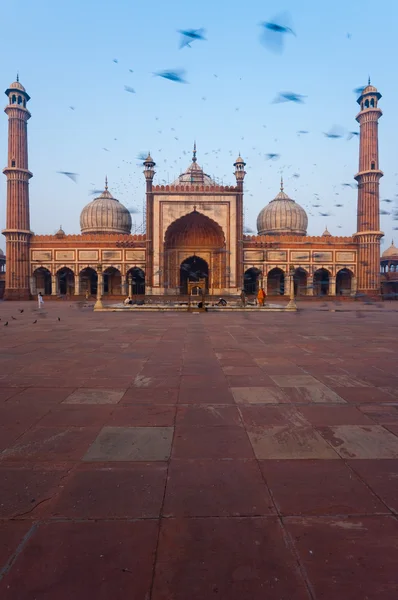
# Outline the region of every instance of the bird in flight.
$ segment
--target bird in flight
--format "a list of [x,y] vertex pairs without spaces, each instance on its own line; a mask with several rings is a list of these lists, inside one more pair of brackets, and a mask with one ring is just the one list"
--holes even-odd
[[260,25],[263,29],[261,39],[262,43],[268,49],[276,53],[282,53],[284,48],[284,39],[285,35],[289,35],[297,36],[293,30],[288,24],[290,22],[290,18],[288,14],[284,13],[272,19],[272,20],[260,23]]
[[359,136],[359,132],[354,131],[350,131],[347,138],[349,140],[353,138],[355,136]]
[[169,80],[175,82],[186,83],[188,82],[184,79],[185,73],[185,71],[181,69],[176,69],[178,70],[170,71],[163,71],[155,73],[153,75],[158,76]]
[[135,93],[135,92],[134,88],[133,88],[129,86],[125,85],[124,88],[124,90],[130,93]]
[[205,36],[204,38],[205,29],[201,28],[202,29],[181,30],[177,30],[182,36],[179,48],[181,49],[186,46],[191,47],[190,45],[193,41],[200,40],[206,40]]
[[328,131],[330,132],[324,132],[325,137],[329,138],[330,139],[335,139],[342,138],[344,134],[344,130],[340,127],[338,126],[334,126]]
[[280,156],[279,154],[275,153],[269,153],[265,155],[268,160],[275,160],[279,158]]
[[273,103],[289,102],[304,103],[303,98],[307,97],[305,96],[291,92],[282,92],[274,99]]
[[63,174],[69,178],[76,183],[77,183],[78,174],[77,173],[69,172],[59,171],[56,173]]

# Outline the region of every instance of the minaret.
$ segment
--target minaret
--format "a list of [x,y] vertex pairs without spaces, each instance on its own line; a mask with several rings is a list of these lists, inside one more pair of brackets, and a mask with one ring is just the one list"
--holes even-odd
[[147,293],[150,293],[153,286],[153,246],[154,242],[153,223],[154,216],[153,211],[153,196],[152,189],[155,172],[154,168],[156,165],[149,152],[147,157],[144,162],[144,174],[146,181],[146,220],[145,218],[146,226],[146,285]]
[[374,296],[380,294],[380,241],[384,234],[380,230],[379,185],[379,181],[383,174],[379,167],[378,140],[378,121],[382,114],[382,110],[377,106],[381,95],[371,83],[369,78],[368,84],[363,90],[357,101],[361,108],[355,119],[360,123],[359,171],[355,176],[358,186],[357,219],[357,232],[355,236],[358,246],[358,268],[357,289],[360,293]]
[[237,242],[236,265],[236,284],[238,288],[243,289],[244,284],[243,277],[243,184],[246,173],[245,168],[246,164],[239,153],[239,155],[234,164],[235,170],[234,174],[235,174],[237,186],[236,207],[236,236]]
[[32,233],[30,229],[29,198],[29,180],[33,175],[28,169],[27,121],[32,116],[25,106],[30,99],[25,89],[20,83],[17,75],[17,81],[11,84],[5,92],[10,101],[4,110],[9,119],[8,138],[8,165],[3,171],[7,178],[7,192],[6,229],[2,231],[6,239],[6,250],[7,262],[5,291],[4,298],[8,300],[23,300],[30,299],[29,268],[29,244]]

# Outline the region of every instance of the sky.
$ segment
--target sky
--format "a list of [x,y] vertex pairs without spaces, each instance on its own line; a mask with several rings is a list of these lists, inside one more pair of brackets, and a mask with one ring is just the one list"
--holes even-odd
[[[84,206],[93,199],[92,190],[103,189],[106,174],[112,194],[131,210],[135,229],[142,227],[145,186],[139,154],[150,151],[156,164],[155,184],[171,182],[190,165],[193,143],[196,139],[198,162],[206,172],[227,185],[235,185],[233,164],[240,153],[246,162],[245,197],[245,227],[256,232],[257,215],[277,194],[282,173],[286,192],[308,211],[308,235],[321,235],[326,226],[333,235],[352,235],[356,229],[356,190],[342,184],[353,183],[358,167],[358,137],[330,139],[323,135],[337,125],[347,132],[360,130],[355,118],[358,111],[354,89],[367,83],[368,76],[383,96],[378,105],[384,111],[379,126],[380,167],[384,173],[380,186],[380,198],[394,200],[390,203],[381,202],[381,227],[385,234],[382,247],[388,247],[393,237],[398,245],[397,223],[391,215],[398,203],[397,114],[398,81],[396,73],[398,4],[393,0],[372,0],[335,0],[331,2],[286,0],[282,3],[249,0],[224,3],[205,0],[199,2],[116,0],[69,0],[68,4],[46,0],[22,0],[2,6],[2,19],[0,85],[5,90],[18,74],[31,99],[28,106],[32,116],[28,123],[30,183],[31,229],[38,234],[55,233],[61,224],[67,234],[80,232],[79,215]],[[262,22],[277,20],[281,14],[296,35],[286,35],[283,53],[275,53],[261,42]],[[204,28],[206,40],[198,40],[180,50],[180,30]],[[7,166],[7,115],[0,116],[0,165]],[[174,82],[153,75],[158,71],[184,69],[187,83]],[[290,91],[305,96],[303,103],[273,103],[279,93]],[[0,188],[0,230],[5,227],[6,179],[3,175]],[[75,172],[79,175],[76,183],[57,171]],[[281,156],[275,160],[266,159],[270,152]],[[0,248],[5,249],[5,239],[0,234]],[[125,85],[134,89],[135,93],[125,92]]]

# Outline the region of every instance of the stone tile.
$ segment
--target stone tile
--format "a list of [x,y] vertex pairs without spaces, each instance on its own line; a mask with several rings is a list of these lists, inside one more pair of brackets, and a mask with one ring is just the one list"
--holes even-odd
[[198,426],[202,427],[211,426],[241,426],[242,423],[238,409],[234,406],[224,406],[216,405],[203,404],[199,405],[182,405],[178,406],[177,411],[176,424],[182,426],[193,427]]
[[338,459],[337,455],[326,441],[322,438],[318,432],[309,427],[275,426],[259,428],[252,429],[248,428],[248,434],[255,454],[258,459]]
[[398,459],[372,460],[365,459],[360,461],[356,460],[349,460],[348,464],[357,474],[388,507],[397,514],[398,512]]
[[326,375],[325,378],[327,385],[330,385],[334,387],[349,387],[354,388],[367,387],[371,386],[365,381],[355,377],[348,374],[337,374],[339,375],[333,374],[335,375]]
[[213,405],[218,404],[234,404],[234,399],[230,390],[224,383],[223,385],[210,387],[210,386],[199,388],[180,388],[178,400],[179,404],[209,404]]
[[289,400],[282,390],[276,386],[271,387],[236,387],[231,389],[233,395],[236,403],[241,404],[268,404],[287,403]]
[[367,416],[369,419],[378,424],[398,424],[398,403],[396,404],[385,405],[375,404],[365,404],[358,407],[361,413]]
[[283,515],[340,515],[385,513],[389,512],[385,505],[363,484],[341,460],[265,460],[260,462],[260,467],[270,489],[279,512]]
[[202,375],[185,375],[181,376],[181,389],[207,389],[210,385],[213,387],[221,387],[226,386],[226,377],[222,374],[218,376],[206,377]]
[[152,576],[152,572],[158,533],[158,522],[151,519],[132,522],[119,521],[103,522],[60,522],[40,525],[38,529],[27,542],[24,549],[0,584],[0,595],[3,600],[31,600],[39,596],[44,600],[50,599],[64,600],[88,598],[122,600],[129,598],[149,598]]
[[348,403],[357,405],[369,403],[378,403],[393,402],[394,400],[390,394],[386,393],[383,389],[375,387],[342,387],[338,388],[335,388],[335,392],[344,399]]
[[29,430],[17,440],[15,444],[11,446],[0,455],[2,460],[20,461],[24,462],[29,461],[51,462],[72,461],[80,460],[98,433],[98,428],[88,427],[71,427],[67,428],[45,427],[38,426]]
[[113,405],[83,405],[61,404],[50,408],[40,420],[38,424],[43,427],[69,428],[70,427],[100,427],[106,423],[114,409]]
[[347,459],[353,458],[360,459],[379,459],[398,458],[398,438],[381,426],[377,425],[366,426],[342,425],[341,426],[325,427],[320,429],[323,436],[333,447],[340,456]]
[[284,391],[290,401],[294,403],[301,404],[321,403],[328,404],[346,404],[346,401],[335,392],[323,384],[320,384],[315,386],[299,387],[284,388]]
[[176,404],[178,400],[178,388],[164,388],[128,388],[121,401],[122,404],[151,404],[155,405],[162,404]]
[[57,493],[60,483],[68,472],[67,468],[53,468],[49,469],[37,468],[17,468],[9,466],[0,466],[0,478],[2,487],[0,505],[0,519],[11,518],[13,519],[18,518],[35,519],[38,515],[37,509],[43,508],[44,501],[50,499]]
[[202,600],[212,598],[235,600],[279,600],[284,599],[307,600],[308,596],[294,556],[286,544],[281,526],[276,518],[246,518],[168,519],[163,521],[160,535],[156,570],[152,600]]
[[270,387],[275,385],[273,380],[265,373],[261,375],[230,375],[226,376],[227,384],[230,388],[245,387]]
[[173,427],[104,427],[86,453],[83,459],[85,461],[101,461],[105,462],[110,461],[167,461],[170,455],[173,433]]
[[52,508],[52,516],[61,517],[84,519],[146,518],[154,518],[159,517],[163,499],[166,480],[167,469],[166,465],[150,463],[134,463],[126,467],[121,468],[113,464],[98,468],[86,468],[80,469],[72,474],[66,483]]
[[254,458],[253,451],[248,437],[244,428],[237,426],[213,427],[192,427],[180,426],[176,428],[173,446],[173,458],[200,459],[213,459]]
[[244,424],[251,430],[257,427],[263,427],[273,425],[307,426],[310,424],[299,411],[297,407],[290,405],[277,405],[273,406],[267,405],[240,405],[239,410]]
[[19,405],[36,403],[34,404],[59,404],[73,392],[75,386],[67,388],[55,387],[56,382],[56,378],[51,379],[53,387],[29,387],[12,396],[12,397],[8,402],[12,404],[19,404]]
[[132,386],[139,389],[152,388],[158,389],[159,388],[179,388],[181,376],[166,376],[150,377],[143,375],[139,374],[134,378]]
[[15,387],[5,388],[7,387],[1,388],[0,386],[0,402],[4,402],[8,400],[22,391],[23,391],[23,389]]
[[310,424],[314,426],[354,425],[371,425],[373,424],[372,420],[362,413],[359,409],[354,406],[342,405],[317,405],[298,406],[297,409]]
[[302,374],[304,375],[295,375],[269,375],[275,384],[281,387],[297,387],[318,386],[322,383],[310,375]]
[[132,426],[139,427],[170,427],[174,426],[176,409],[176,406],[166,405],[137,404],[135,405],[128,405],[118,406],[114,408],[112,413],[107,420],[107,425],[121,427],[121,426],[128,427]]
[[327,517],[323,518],[309,517],[293,517],[284,519],[284,524],[292,536],[299,555],[299,559],[305,570],[310,581],[314,597],[324,600],[335,600],[340,597],[346,600],[366,599],[371,600],[392,600],[396,597],[398,552],[398,521],[390,516],[367,516],[365,517]]
[[64,404],[116,404],[120,401],[126,390],[104,389],[92,389],[80,388],[74,392],[63,401]]
[[12,561],[19,546],[22,545],[25,538],[33,528],[31,523],[26,521],[2,521],[0,524],[0,577],[8,568],[8,566]]
[[169,466],[167,489],[163,514],[168,517],[173,516],[181,517],[230,516],[241,516],[268,515],[276,513],[266,485],[263,480],[257,462],[253,460],[182,460],[174,459]]

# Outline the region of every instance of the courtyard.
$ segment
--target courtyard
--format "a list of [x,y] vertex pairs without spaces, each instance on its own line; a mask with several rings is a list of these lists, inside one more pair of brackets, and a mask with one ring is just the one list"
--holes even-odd
[[358,302],[300,303],[298,313],[96,313],[75,303],[48,301],[39,313],[36,303],[0,302],[0,597],[4,600],[76,600],[91,598],[98,600],[206,600],[213,597],[228,600],[396,600],[398,585],[398,377],[397,369],[398,309],[397,303],[365,304]]

